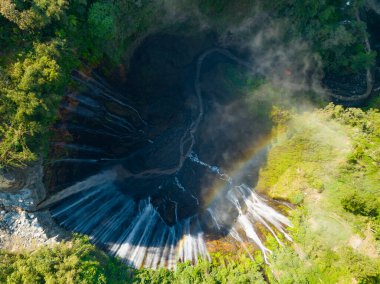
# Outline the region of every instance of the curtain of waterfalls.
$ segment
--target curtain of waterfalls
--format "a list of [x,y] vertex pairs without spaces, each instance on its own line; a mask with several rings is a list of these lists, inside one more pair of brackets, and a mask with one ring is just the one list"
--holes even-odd
[[[213,165],[203,160],[199,151],[199,128],[211,106],[205,106],[202,88],[202,75],[204,62],[211,56],[219,56],[253,74],[254,69],[251,63],[236,56],[226,49],[212,48],[200,54],[190,67],[186,67],[194,73],[187,101],[179,102],[176,107],[179,114],[168,116],[168,122],[164,127],[152,120],[136,106],[131,98],[116,91],[98,74],[86,75],[79,71],[73,74],[73,78],[84,91],[68,94],[61,108],[64,118],[56,126],[58,133],[70,133],[70,140],[54,141],[54,147],[60,149],[51,166],[57,172],[56,193],[39,205],[40,209],[49,208],[57,223],[70,230],[89,235],[92,241],[112,254],[120,257],[128,264],[134,267],[174,267],[178,261],[190,261],[196,264],[198,257],[210,259],[207,247],[208,236],[228,236],[240,243],[250,242],[263,252],[265,262],[269,253],[257,228],[258,223],[281,244],[280,235],[291,241],[285,227],[292,226],[288,219],[274,209],[247,184],[241,179],[242,173],[230,175],[217,165]],[[205,200],[203,176],[218,183],[211,200]]]

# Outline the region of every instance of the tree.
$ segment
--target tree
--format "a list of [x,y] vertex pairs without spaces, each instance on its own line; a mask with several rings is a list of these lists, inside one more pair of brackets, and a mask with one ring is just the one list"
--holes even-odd
[[35,151],[45,145],[41,141],[41,137],[47,135],[50,124],[55,120],[61,93],[62,93],[67,78],[64,76],[59,63],[61,56],[59,49],[63,47],[62,43],[54,41],[49,43],[35,43],[32,50],[26,53],[21,60],[13,64],[8,73],[8,78],[3,79],[3,93],[0,97],[0,111],[6,118],[1,121],[0,130],[0,163],[16,166],[22,165],[36,158]]
[[54,20],[59,20],[63,16],[64,12],[68,5],[68,0],[34,0],[26,2],[22,1],[8,0],[0,0],[0,14],[10,21],[14,23],[22,30],[38,30],[44,27],[49,24]]
[[100,40],[107,40],[111,39],[115,37],[116,29],[116,18],[115,7],[112,3],[108,2],[95,2],[90,8],[89,12],[88,21],[89,29],[91,34],[95,39]]

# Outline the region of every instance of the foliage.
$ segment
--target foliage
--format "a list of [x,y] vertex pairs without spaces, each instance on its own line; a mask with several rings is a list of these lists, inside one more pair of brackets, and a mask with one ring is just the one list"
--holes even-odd
[[[132,49],[135,42],[151,30],[162,27],[164,22],[159,16],[167,12],[166,1],[134,0],[97,1],[77,0],[72,1],[60,0],[49,1],[45,0],[20,1],[12,0],[0,0],[0,7],[0,82],[2,87],[0,102],[1,115],[0,130],[1,147],[0,152],[0,162],[2,166],[20,166],[35,160],[46,142],[49,125],[54,121],[59,96],[63,93],[65,80],[79,60],[83,60],[92,65],[104,62],[118,64],[124,55],[128,58],[128,48]],[[363,2],[351,1],[349,6],[334,0],[314,1],[277,1],[273,4],[256,1],[254,5],[249,0],[229,1],[208,1],[183,1],[179,5],[185,13],[190,9],[201,12],[201,17],[222,33],[226,33],[230,27],[247,20],[264,6],[264,12],[274,17],[289,19],[291,24],[289,34],[291,38],[302,37],[312,45],[315,51],[321,54],[327,69],[349,72],[359,71],[372,64],[375,54],[366,53],[363,43],[365,24],[357,20],[356,13],[363,6]],[[46,52],[41,51],[46,48]]]
[[1,0],[0,3],[0,14],[10,21],[14,23],[22,30],[29,30],[33,31],[38,30],[43,28],[55,20],[59,20],[64,14],[64,12],[68,5],[68,1],[64,0],[37,0],[27,1]]
[[196,265],[194,266],[189,263],[179,263],[175,271],[170,271],[166,269],[153,270],[145,269],[136,271],[134,276],[133,283],[211,283],[215,284],[220,283],[265,283],[263,276],[261,272],[260,264],[243,255],[239,256],[235,260],[231,257],[220,255],[213,255],[213,262],[201,261]]
[[43,247],[38,249],[33,253],[11,253],[0,251],[0,283],[7,283],[83,283],[182,283],[265,283],[261,270],[262,262],[258,263],[243,255],[234,257],[218,254],[213,255],[213,262],[201,261],[195,266],[189,263],[179,263],[175,270],[170,270],[163,268],[157,270],[147,269],[135,270],[127,267],[118,260],[108,256],[89,243],[87,238],[77,236],[73,241],[60,243],[51,247]]
[[260,174],[258,188],[269,193],[271,197],[288,200],[300,205],[289,212],[294,226],[290,231],[295,244],[280,248],[274,243],[270,243],[273,251],[272,262],[273,274],[269,274],[271,281],[282,283],[350,283],[354,280],[358,283],[378,283],[380,279],[380,262],[377,249],[379,245],[379,209],[380,193],[378,187],[380,172],[378,160],[380,145],[380,112],[373,110],[364,111],[354,108],[345,108],[330,104],[325,109],[290,115],[286,110],[281,116],[281,109],[275,108],[273,112],[281,130],[276,132],[278,136],[268,155],[267,164]]
[[107,40],[111,39],[115,36],[116,14],[115,7],[112,3],[108,2],[95,2],[91,7],[89,11],[89,15],[88,19],[90,32],[92,36],[98,39],[103,40]]
[[51,42],[46,44],[40,43],[35,43],[33,47],[29,52],[22,54],[18,61],[11,66],[6,74],[3,74],[3,82],[2,95],[0,103],[0,111],[3,115],[4,121],[0,128],[0,138],[2,142],[0,145],[0,163],[15,166],[19,166],[36,158],[35,152],[41,152],[41,146],[46,146],[39,140],[48,134],[48,129],[50,125],[55,118],[60,99],[60,95],[67,81],[67,79],[61,69],[58,61],[62,60],[60,50],[64,49],[64,44],[61,42]]
[[304,1],[300,0],[292,1],[283,0],[273,1],[249,1],[245,0],[227,1],[202,0],[196,2],[195,8],[201,15],[201,21],[213,26],[217,30],[223,33],[229,33],[237,30],[243,33],[250,29],[254,29],[256,17],[267,22],[274,21],[284,22],[288,28],[284,32],[289,42],[301,39],[311,46],[312,50],[321,56],[325,71],[332,73],[350,73],[361,72],[375,64],[376,52],[367,52],[365,44],[365,37],[367,36],[366,25],[360,17],[361,11],[365,10],[365,1],[360,0],[348,1],[324,0],[320,1],[310,0]]
[[0,99],[0,166],[15,167],[25,166],[39,157],[47,148],[50,125],[55,121],[61,96],[67,86],[71,71],[78,66],[79,60],[84,60],[92,64],[98,64],[103,58],[107,58],[114,63],[118,63],[125,49],[125,44],[134,41],[146,31],[156,20],[151,15],[156,3],[149,1],[120,0],[111,2],[103,1],[92,2],[84,0],[67,1],[63,0],[50,1],[44,0],[23,1],[7,0],[0,0]]
[[[50,248],[42,248],[32,253],[25,252],[19,253],[0,252],[0,283],[264,283],[263,273],[273,283],[348,283],[354,281],[358,283],[380,283],[380,266],[376,249],[380,236],[379,189],[380,169],[380,113],[374,110],[346,109],[340,106],[329,105],[323,110],[296,114],[276,108],[272,110],[273,121],[278,124],[273,131],[275,142],[269,152],[267,164],[260,174],[258,188],[274,198],[283,199],[299,205],[290,212],[294,227],[291,232],[295,244],[280,247],[268,236],[268,243],[273,251],[271,268],[265,268],[260,261],[254,261],[244,256],[214,256],[212,263],[201,261],[197,265],[179,264],[176,270],[132,270],[98,250],[85,239],[78,238],[69,243],[62,243]],[[24,166],[38,158],[48,144],[49,128],[57,116],[58,105],[66,87],[72,70],[82,61],[94,66],[107,62],[118,64],[134,42],[162,24],[164,1],[104,0],[34,0],[28,1],[0,0],[0,166]],[[325,69],[329,72],[360,72],[373,64],[376,54],[367,52],[364,45],[366,26],[357,16],[365,1],[343,1],[327,0],[317,1],[265,1],[265,12],[274,17],[287,19],[289,41],[300,37],[311,45],[313,50],[321,55]],[[205,19],[220,31],[229,33],[229,26],[239,25],[254,15],[256,6],[249,0],[229,1],[199,0],[189,1],[183,7],[195,7],[201,22]],[[270,110],[267,103],[278,93],[260,78],[256,78],[247,85],[254,89],[261,88],[255,95],[254,110],[266,116]],[[244,79],[234,71],[225,74],[232,86],[240,83]],[[355,247],[350,242],[358,239],[367,245]]]
[[307,42],[311,44],[312,48],[321,55],[325,69],[330,72],[343,72],[347,73],[363,71],[367,66],[373,66],[376,53],[372,52],[368,53],[363,42],[366,35],[366,26],[357,16],[359,12],[365,6],[365,1],[340,1],[332,0],[314,1],[310,0],[306,1],[296,0],[298,1],[278,1],[274,4],[268,4],[272,10],[274,5],[279,16],[289,19],[289,23],[290,27],[289,32],[292,37],[302,36]]
[[[289,229],[293,242],[280,247],[272,236],[268,235],[266,243],[272,251],[270,267],[264,265],[261,258],[250,259],[241,252],[231,255],[217,253],[212,255],[212,262],[199,260],[199,264],[179,263],[176,270],[169,270],[162,268],[157,270],[145,269],[134,270],[123,265],[119,261],[107,256],[88,243],[86,239],[76,239],[71,243],[62,243],[52,248],[42,248],[33,253],[24,253],[14,254],[2,252],[0,258],[0,282],[5,283],[214,283],[278,283],[350,283],[354,280],[358,283],[379,283],[380,262],[376,250],[378,243],[380,227],[378,209],[379,196],[378,185],[380,171],[373,159],[378,160],[380,112],[372,110],[364,111],[352,108],[346,109],[331,104],[324,109],[297,114],[277,107],[271,111],[277,125],[274,134],[278,136],[269,152],[267,164],[260,174],[258,189],[265,190],[271,197],[289,200],[300,205],[288,211],[294,227]],[[358,246],[350,244],[354,240],[367,244]]]
[[195,9],[199,10],[203,17],[203,20],[207,20],[208,23],[213,25],[218,31],[224,32],[232,26],[242,24],[244,20],[247,20],[254,15],[254,9],[256,5],[259,5],[259,1],[241,0],[232,1],[224,0],[195,0]]
[[32,253],[14,253],[0,252],[0,283],[60,283],[64,284],[73,283],[125,283],[128,279],[128,271],[122,263],[115,259],[111,258],[88,243],[88,239],[78,237],[70,243],[61,243],[50,248],[46,247],[41,248]]
[[378,200],[372,196],[367,194],[357,192],[353,192],[353,193],[348,194],[343,198],[341,202],[344,209],[349,212],[360,215],[367,216],[371,216],[375,217],[379,215],[378,209],[379,211],[380,205],[380,204]]

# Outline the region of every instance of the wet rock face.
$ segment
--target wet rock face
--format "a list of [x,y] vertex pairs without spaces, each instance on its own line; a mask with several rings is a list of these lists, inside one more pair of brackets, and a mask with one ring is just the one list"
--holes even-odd
[[95,244],[120,257],[131,266],[156,268],[160,266],[173,267],[177,261],[198,261],[198,256],[209,259],[206,243],[207,239],[229,235],[238,242],[253,241],[265,254],[267,250],[255,231],[254,223],[259,222],[274,234],[271,225],[287,236],[283,229],[290,221],[269,207],[251,188],[256,184],[259,169],[266,156],[266,145],[259,145],[259,141],[265,138],[271,128],[267,113],[271,109],[263,109],[259,113],[252,111],[247,95],[247,82],[254,72],[251,63],[237,56],[238,52],[216,47],[212,38],[195,38],[162,34],[148,37],[136,51],[129,65],[129,70],[125,80],[108,79],[94,72],[90,75],[76,71],[72,77],[82,87],[77,92],[67,95],[61,107],[61,119],[55,127],[57,134],[51,143],[55,146],[51,154],[52,161],[47,182],[51,190],[49,198],[40,204],[38,209],[49,209],[56,223],[69,230],[89,235]]
[[[67,130],[72,136],[71,146],[58,140],[52,143],[65,150],[68,155],[60,157],[54,153],[52,158],[59,160],[51,166],[51,178],[48,184],[51,191],[58,191],[87,177],[116,166],[123,169],[119,173],[116,185],[119,191],[138,201],[149,198],[160,213],[165,222],[171,225],[175,223],[177,218],[182,219],[196,214],[199,208],[200,182],[196,177],[203,174],[204,169],[193,169],[190,163],[183,161],[191,145],[194,134],[189,131],[199,112],[199,104],[194,88],[197,57],[206,49],[212,47],[214,43],[213,35],[207,35],[199,39],[160,34],[147,38],[136,51],[129,64],[130,68],[125,80],[106,79],[95,75],[90,79],[78,74],[83,90],[69,98],[67,104],[74,107],[61,107],[64,112],[63,118],[57,125],[58,131]],[[185,193],[180,187],[182,181],[175,174],[182,168],[187,181],[185,185],[190,189]],[[175,205],[180,201],[180,206]]]
[[[214,187],[223,187],[226,182],[220,171],[233,167],[235,163],[245,157],[247,152],[270,128],[267,117],[260,117],[250,109],[244,98],[246,94],[239,89],[251,74],[250,62],[238,57],[229,51],[214,47],[217,43],[213,34],[207,34],[196,37],[188,37],[159,34],[148,37],[135,52],[130,62],[128,73],[125,79],[106,78],[95,73],[90,76],[79,72],[74,75],[75,79],[82,87],[80,91],[67,96],[61,108],[61,120],[56,126],[56,132],[71,134],[70,142],[64,142],[59,134],[53,142],[54,148],[50,156],[54,162],[50,168],[51,176],[47,183],[53,194],[96,174],[118,168],[115,183],[116,190],[138,202],[148,198],[167,225],[174,225],[177,221],[205,212],[210,201],[206,200],[206,196],[213,196]],[[260,163],[258,162],[243,179],[235,182],[255,184]],[[188,158],[198,154],[201,160]],[[82,196],[76,195],[71,202]]]

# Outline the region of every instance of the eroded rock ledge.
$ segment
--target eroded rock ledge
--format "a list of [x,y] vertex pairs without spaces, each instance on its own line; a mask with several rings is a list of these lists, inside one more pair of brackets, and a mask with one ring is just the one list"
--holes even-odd
[[42,181],[43,177],[43,172],[42,161],[38,161],[32,166],[22,169],[0,170],[0,249],[15,251],[24,249],[31,250],[41,245],[48,244],[53,244],[62,239],[66,238],[69,234],[55,224],[48,211],[34,212],[36,205],[44,199],[46,195],[45,187]]

